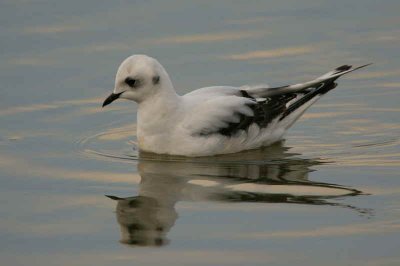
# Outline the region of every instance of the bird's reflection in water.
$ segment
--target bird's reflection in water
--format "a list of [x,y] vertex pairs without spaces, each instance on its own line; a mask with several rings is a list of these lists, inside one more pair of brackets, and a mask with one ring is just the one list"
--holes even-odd
[[337,203],[330,200],[342,197],[361,195],[362,191],[332,184],[308,181],[308,174],[313,171],[311,167],[322,163],[316,160],[301,159],[292,154],[281,143],[263,149],[221,156],[193,159],[142,153],[138,164],[138,168],[141,179],[138,196],[122,198],[116,196],[106,195],[110,198],[117,201],[116,216],[121,229],[121,243],[144,246],[160,246],[168,243],[167,234],[176,221],[178,215],[175,209],[175,204],[179,201],[203,201],[248,202],[282,203],[341,206],[355,210],[361,214],[368,213],[368,210],[357,208],[353,206]]
[[145,246],[159,246],[164,245],[169,242],[166,237],[166,234],[174,224],[178,216],[173,206],[167,206],[155,198],[143,196],[139,196],[124,198],[120,198],[113,196],[107,196],[110,198],[118,202],[116,212],[117,216],[117,220],[120,226],[121,234],[121,238],[120,242],[125,244]]

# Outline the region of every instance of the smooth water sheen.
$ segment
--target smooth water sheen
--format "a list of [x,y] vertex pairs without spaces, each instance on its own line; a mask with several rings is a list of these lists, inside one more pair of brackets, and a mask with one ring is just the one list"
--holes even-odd
[[[0,5],[1,37],[0,74],[0,214],[0,258],[3,265],[400,265],[400,81],[400,55],[399,1],[345,0],[331,1],[138,1],[3,1]],[[202,86],[268,83],[275,86],[305,81],[344,64],[375,64],[339,80],[339,86],[314,105],[291,130],[283,142],[262,149],[215,157],[189,158],[139,153],[136,141],[136,104],[119,101],[102,110],[101,103],[112,90],[116,69],[123,58],[134,53],[145,53],[157,58],[167,68],[180,94]]]

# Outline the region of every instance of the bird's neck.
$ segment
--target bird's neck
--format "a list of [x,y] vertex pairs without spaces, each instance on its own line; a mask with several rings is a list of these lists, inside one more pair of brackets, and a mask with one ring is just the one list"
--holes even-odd
[[173,87],[164,85],[165,87],[161,88],[158,92],[144,101],[139,103],[138,110],[138,119],[137,123],[138,129],[138,135],[145,136],[151,136],[155,135],[162,134],[174,125],[175,115],[181,104],[181,100],[179,95],[177,95]]

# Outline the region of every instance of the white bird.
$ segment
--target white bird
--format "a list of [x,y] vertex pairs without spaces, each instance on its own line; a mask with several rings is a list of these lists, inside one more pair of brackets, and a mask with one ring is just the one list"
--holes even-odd
[[245,86],[241,87],[217,86],[201,88],[181,96],[176,93],[169,76],[163,66],[155,59],[145,55],[132,55],[123,61],[117,71],[113,93],[103,102],[103,107],[120,98],[132,100],[138,103],[137,126],[137,137],[140,150],[154,153],[189,156],[206,156],[239,152],[244,150],[253,149],[272,144],[282,139],[287,129],[318,99],[337,85],[334,81],[339,77],[369,64],[353,68],[348,65],[341,66],[311,81],[299,84],[270,88],[266,86]]

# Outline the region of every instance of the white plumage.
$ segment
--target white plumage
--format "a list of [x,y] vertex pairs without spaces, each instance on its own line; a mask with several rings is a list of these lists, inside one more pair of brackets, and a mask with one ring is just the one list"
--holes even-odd
[[336,86],[335,80],[342,75],[360,68],[366,65],[355,68],[345,65],[335,69],[316,79],[309,82],[275,88],[269,88],[265,86],[254,86],[234,87],[224,86],[208,87],[195,90],[182,96],[177,95],[168,74],[158,61],[153,58],[143,55],[133,55],[122,62],[117,72],[114,91],[104,102],[103,106],[107,105],[118,98],[123,98],[138,102],[137,136],[140,150],[157,153],[190,156],[205,156],[238,152],[243,150],[252,149],[271,144],[281,139],[286,131],[301,115],[310,106],[324,94]]

